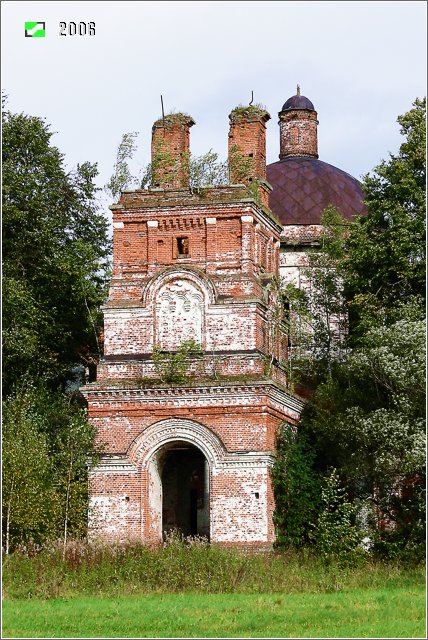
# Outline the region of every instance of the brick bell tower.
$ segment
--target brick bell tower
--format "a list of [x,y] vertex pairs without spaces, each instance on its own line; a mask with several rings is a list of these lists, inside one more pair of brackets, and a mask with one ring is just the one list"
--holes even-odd
[[[152,130],[152,188],[123,192],[118,203],[112,206],[114,235],[113,273],[108,300],[104,308],[105,354],[98,368],[98,379],[81,390],[87,400],[90,419],[97,429],[99,443],[105,443],[105,455],[90,475],[89,534],[109,540],[135,539],[158,544],[169,530],[178,529],[185,535],[203,535],[222,545],[270,547],[274,540],[273,514],[274,502],[270,473],[275,453],[276,430],[284,421],[296,425],[303,403],[289,391],[281,358],[286,352],[287,337],[274,317],[275,293],[269,286],[278,271],[281,226],[267,207],[269,186],[266,182],[265,127],[270,114],[256,107],[236,108],[230,115],[229,154],[231,181],[239,184],[193,190],[189,188],[189,130],[195,121],[183,114],[173,114],[156,121]],[[163,382],[152,356],[156,347],[169,356],[190,339],[202,346],[203,358],[190,358],[185,383]]]

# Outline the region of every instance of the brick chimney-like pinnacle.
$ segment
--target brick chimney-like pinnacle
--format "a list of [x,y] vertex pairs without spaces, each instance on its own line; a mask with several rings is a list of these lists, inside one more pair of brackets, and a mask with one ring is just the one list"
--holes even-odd
[[152,167],[152,186],[167,189],[189,189],[190,127],[195,124],[194,120],[188,115],[182,113],[168,114],[154,123],[152,129],[151,161]]
[[280,137],[280,153],[279,157],[281,160],[290,156],[305,156],[318,158],[317,127],[318,123],[317,114],[311,101],[305,97],[300,95],[300,87],[298,86],[296,95],[288,99],[279,113]]
[[229,114],[230,126],[228,141],[228,153],[230,177],[231,184],[247,183],[257,179],[266,180],[266,123],[270,118],[269,113],[261,107],[249,105],[245,107],[237,107]]

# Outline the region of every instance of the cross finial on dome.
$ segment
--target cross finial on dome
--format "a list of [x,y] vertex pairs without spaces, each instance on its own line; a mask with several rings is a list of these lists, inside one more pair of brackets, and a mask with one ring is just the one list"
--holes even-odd
[[297,94],[295,95],[300,96],[300,86],[301,85],[297,84]]

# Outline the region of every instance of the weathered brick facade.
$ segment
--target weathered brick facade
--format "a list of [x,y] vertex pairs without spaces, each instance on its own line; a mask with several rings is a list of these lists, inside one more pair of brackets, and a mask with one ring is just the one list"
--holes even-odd
[[280,160],[290,156],[301,156],[318,158],[317,139],[317,113],[314,111],[298,110],[291,110],[287,112],[280,112]]
[[[113,206],[114,259],[109,298],[104,310],[104,357],[98,368],[97,381],[83,388],[92,422],[97,426],[99,442],[106,443],[104,459],[91,474],[90,532],[114,541],[135,538],[152,543],[160,542],[164,533],[175,526],[187,534],[202,534],[221,544],[268,547],[274,542],[273,514],[274,504],[270,475],[277,429],[284,421],[296,425],[303,402],[287,389],[285,372],[280,361],[287,353],[287,336],[273,322],[274,292],[268,285],[279,272],[280,225],[267,207],[269,187],[266,183],[265,132],[267,112],[254,110],[231,117],[230,150],[252,160],[244,181],[261,180],[256,192],[242,184],[192,191],[188,182],[189,129],[194,120],[186,116],[158,121],[153,128],[152,160],[157,160],[154,188],[123,193],[118,204]],[[152,357],[155,346],[172,353],[189,339],[201,344],[205,357],[191,361],[185,384],[162,383]]]

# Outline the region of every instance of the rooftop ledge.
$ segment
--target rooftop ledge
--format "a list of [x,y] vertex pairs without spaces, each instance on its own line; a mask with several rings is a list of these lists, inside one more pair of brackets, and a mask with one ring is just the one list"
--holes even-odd
[[269,387],[287,395],[303,407],[306,401],[293,390],[270,378],[262,378],[258,375],[234,376],[223,376],[219,375],[217,379],[203,376],[193,377],[189,376],[185,382],[176,383],[172,382],[167,383],[155,378],[107,378],[90,383],[79,389],[85,395],[95,392],[109,393],[107,392],[147,391],[151,390],[169,395],[175,392],[186,393],[187,390],[222,389],[226,392],[234,393],[237,387],[252,388]]
[[[122,192],[119,202],[108,207],[112,211],[122,211],[133,208],[178,207],[201,205],[206,207],[212,204],[226,204],[253,203],[273,222],[282,228],[278,218],[268,207],[261,203],[259,198],[253,194],[248,186],[241,184],[235,185],[225,185],[214,187],[199,187],[191,189],[164,189],[158,188],[126,190]],[[272,186],[264,180],[259,182],[259,186],[266,193],[270,193]]]
[[[177,194],[191,196],[201,193],[207,194],[207,192],[212,193],[230,190],[239,190],[248,189],[248,185],[240,183],[235,184],[229,184],[213,186],[208,185],[204,186],[203,185],[199,186],[179,189],[177,188],[174,189],[158,187],[154,187],[130,189],[124,189],[121,193],[122,195],[127,194],[141,194],[148,195],[153,194],[157,195],[162,194]],[[267,180],[259,179],[258,184],[270,192],[274,189]]]

